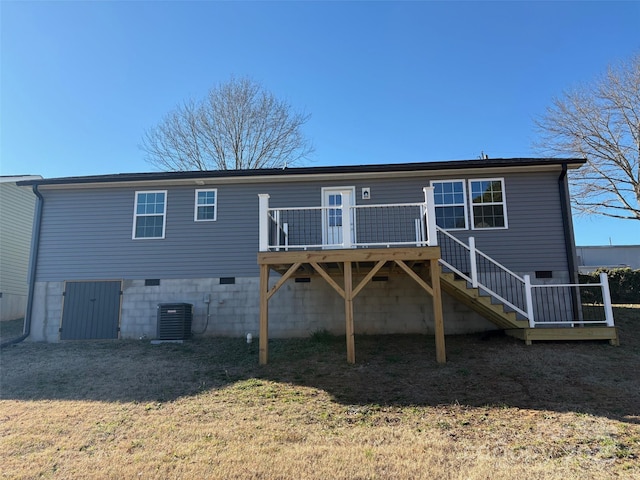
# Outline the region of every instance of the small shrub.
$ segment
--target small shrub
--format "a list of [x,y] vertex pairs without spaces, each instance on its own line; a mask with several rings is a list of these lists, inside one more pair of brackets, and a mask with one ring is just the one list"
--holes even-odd
[[[640,270],[633,270],[630,268],[617,268],[613,269],[598,269],[594,272],[589,274],[579,274],[579,280],[581,284],[595,283],[599,283],[599,274],[602,272],[606,273],[608,277],[612,303],[640,303]],[[593,288],[581,288],[582,301],[586,303],[602,303],[602,298],[601,290]]]
[[321,344],[326,344],[324,345],[330,344],[334,341],[335,337],[326,329],[320,329],[322,330],[317,330],[311,333],[310,337],[313,342]]

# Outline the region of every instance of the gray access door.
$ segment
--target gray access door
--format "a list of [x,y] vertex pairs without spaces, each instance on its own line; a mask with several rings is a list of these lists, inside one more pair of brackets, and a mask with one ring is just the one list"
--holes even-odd
[[66,282],[64,295],[63,312],[60,334],[61,340],[89,339],[118,339],[120,307],[121,281],[97,281],[95,282]]

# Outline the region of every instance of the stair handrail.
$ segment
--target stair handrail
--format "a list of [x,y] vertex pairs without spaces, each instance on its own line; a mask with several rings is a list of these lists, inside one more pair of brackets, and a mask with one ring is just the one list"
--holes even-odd
[[[444,258],[440,258],[438,262],[445,266],[469,282],[472,282],[472,278],[467,275],[463,272],[450,263],[445,260]],[[440,227],[436,227],[437,231],[441,233],[461,246],[466,250],[470,251],[470,247],[463,242]]]
[[[532,317],[532,311],[530,297],[531,293],[530,288],[526,288],[526,284],[525,279],[516,274],[475,247],[475,241],[474,237],[469,237],[469,246],[440,227],[436,227],[438,231],[464,248],[469,253],[470,271],[471,276],[468,276],[453,265],[442,258],[438,261],[442,264],[472,284],[472,287],[480,289],[517,312],[528,320]],[[525,294],[526,310],[524,310],[479,281],[477,267],[477,255],[481,256],[493,264],[501,270],[513,278],[523,286]]]
[[[539,325],[571,325],[604,324],[609,327],[614,327],[614,320],[608,280],[606,273],[600,274],[600,283],[578,284],[532,284],[530,275],[521,276],[511,271],[503,265],[476,248],[474,237],[469,237],[468,245],[440,227],[437,227],[437,231],[461,247],[468,257],[463,260],[469,261],[469,276],[454,264],[455,254],[449,263],[444,257],[439,260],[441,264],[471,284],[473,288],[477,288],[499,301],[508,306],[527,320],[531,329]],[[539,309],[536,314],[536,304],[533,298],[533,290],[548,288],[554,289],[573,288],[580,288],[586,286],[600,288],[602,292],[604,315],[604,319],[589,321],[583,319],[559,320],[538,320]],[[478,257],[481,257],[514,280],[516,285],[520,284],[525,297],[518,299],[525,304],[521,308],[505,298],[488,285],[483,284],[480,280],[483,272],[478,271]],[[442,257],[446,255],[446,249],[442,241]],[[489,268],[488,273],[493,273]]]

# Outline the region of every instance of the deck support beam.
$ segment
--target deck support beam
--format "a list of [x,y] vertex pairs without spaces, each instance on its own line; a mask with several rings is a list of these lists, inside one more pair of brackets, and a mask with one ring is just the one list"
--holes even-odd
[[437,260],[430,260],[430,270],[432,295],[434,318],[434,329],[436,349],[436,361],[439,363],[446,363],[446,353],[444,327],[440,280],[440,268]]
[[293,264],[274,286],[271,290],[268,291],[267,299],[270,299],[279,289],[298,269],[302,264],[298,262]]
[[353,298],[355,298],[360,292],[373,278],[378,271],[383,267],[386,262],[384,260],[380,260],[370,271],[365,277],[358,285],[353,291]]
[[310,262],[311,265],[317,273],[321,275],[334,290],[344,299],[346,299],[345,293],[344,289],[340,287],[322,267],[318,263],[314,262]]
[[[440,249],[435,247],[419,248],[367,249],[347,249],[335,251],[301,252],[260,252],[257,257],[260,268],[260,311],[259,362],[262,366],[268,362],[268,302],[284,283],[302,269],[307,272],[312,269],[316,272],[344,299],[347,363],[355,363],[355,337],[353,300],[383,267],[389,262],[390,267],[397,265],[433,298],[433,310],[435,330],[436,358],[438,363],[446,363],[444,330],[439,267]],[[372,262],[376,262],[354,289],[353,280],[354,261],[357,272],[362,266],[357,262]],[[431,286],[412,268],[417,261],[428,262],[430,268]],[[343,279],[343,286],[340,286],[325,267],[335,264]],[[283,274],[277,283],[269,290],[269,272],[271,268]]]
[[432,288],[421,278],[415,272],[415,271],[408,266],[401,260],[395,260],[396,263],[417,283],[430,295],[433,296],[434,293]]
[[270,267],[266,264],[260,264],[260,302],[259,335],[259,364],[264,365],[268,363],[268,302],[269,298],[268,294],[269,274]]
[[353,364],[355,363],[355,348],[354,333],[353,310],[353,296],[352,273],[351,262],[347,261],[344,264],[344,272],[345,312],[346,332],[347,354],[347,362]]

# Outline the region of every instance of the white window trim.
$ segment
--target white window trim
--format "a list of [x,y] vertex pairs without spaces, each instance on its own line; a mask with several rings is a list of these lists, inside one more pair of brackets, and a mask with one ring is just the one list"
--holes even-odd
[[[450,231],[458,231],[469,230],[469,213],[467,197],[467,185],[465,179],[443,179],[439,180],[430,180],[430,186],[434,188],[434,183],[457,182],[462,183],[463,189],[463,204],[464,210],[465,228],[449,228],[443,230]],[[434,209],[443,206],[460,206],[460,204],[452,204],[448,205],[434,205]]]
[[[489,230],[503,230],[508,229],[507,203],[505,181],[503,177],[501,178],[476,178],[468,180],[469,201],[470,209],[469,213],[470,219],[471,229],[480,231]],[[502,205],[503,209],[505,226],[501,227],[475,227],[473,207],[474,205],[483,206]],[[494,182],[501,181],[502,197],[502,202],[492,202],[477,204],[473,204],[472,182],[481,182],[483,181]]]
[[[196,189],[194,196],[194,222],[211,222],[217,220],[217,215],[218,197],[217,188],[210,188],[206,189]],[[215,192],[215,203],[213,204],[214,208],[214,219],[198,219],[198,206],[211,206],[210,204],[202,205],[198,205],[198,193],[201,192],[211,192],[211,191]]]
[[[166,231],[167,203],[168,195],[166,190],[143,190],[141,191],[135,191],[133,216],[132,237],[133,240],[145,240],[164,239]],[[164,211],[162,215],[163,219],[162,230],[162,236],[158,237],[136,237],[136,225],[138,217],[149,216],[157,216],[157,213],[151,214],[137,214],[138,194],[143,194],[156,193],[164,193],[164,205],[163,209]]]

